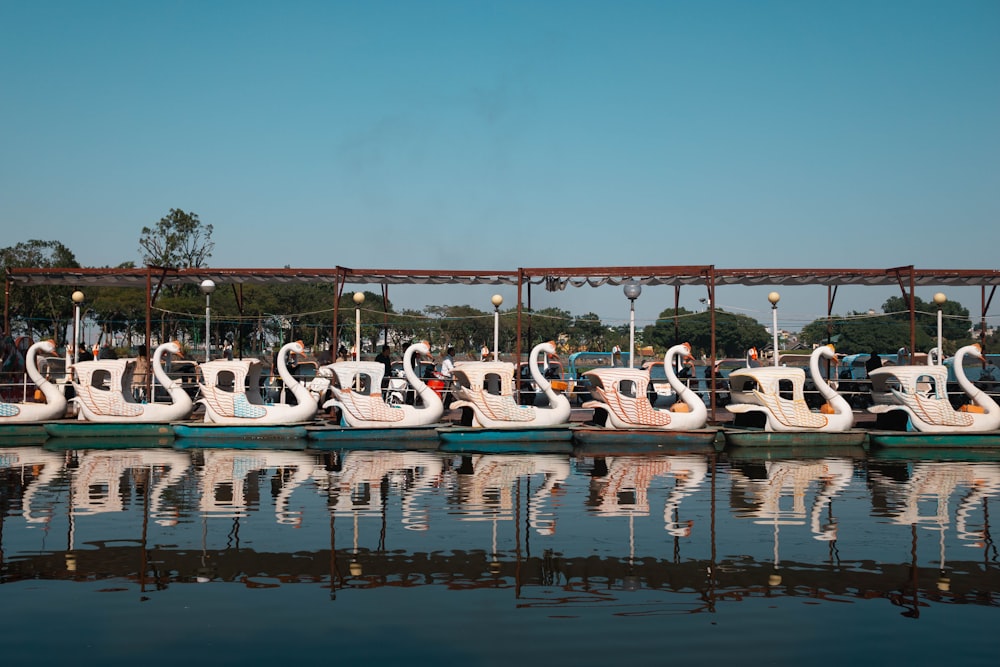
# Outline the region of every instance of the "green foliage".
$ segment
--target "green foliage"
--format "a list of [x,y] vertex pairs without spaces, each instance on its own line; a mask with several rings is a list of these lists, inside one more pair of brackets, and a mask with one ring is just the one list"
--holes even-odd
[[[707,312],[693,313],[682,307],[676,311],[672,308],[662,311],[655,325],[647,326],[643,331],[643,344],[652,345],[658,350],[664,350],[672,345],[684,342],[690,343],[695,356],[711,355],[711,314]],[[750,347],[766,347],[771,339],[765,327],[752,318],[716,309],[716,357],[742,357]]]
[[[568,333],[572,327],[572,316],[568,311],[551,307],[534,311],[522,319],[522,351],[526,351],[540,342],[549,341],[558,341],[562,335]],[[515,315],[511,325],[516,328],[516,309],[511,312]]]
[[[942,337],[947,340],[968,339],[971,322],[968,309],[964,307],[958,302],[948,300],[942,306]],[[937,313],[938,308],[937,304],[924,302],[918,297],[914,297],[914,304],[916,329],[926,333],[936,341]],[[903,297],[891,297],[883,305],[883,310],[890,318],[904,322],[909,326],[909,311]]]
[[461,306],[428,306],[425,312],[437,318],[437,327],[440,333],[440,340],[430,340],[443,346],[453,345],[459,355],[473,351],[478,351],[481,345],[485,343],[492,347],[494,313],[488,313],[467,305]]
[[[799,337],[801,341],[808,344],[834,343],[838,352],[846,354],[861,354],[873,351],[892,352],[911,345],[909,312],[903,297],[892,297],[883,304],[884,315],[875,316],[859,313],[816,320],[803,327]],[[942,335],[945,354],[951,354],[970,340],[971,323],[967,309],[957,302],[947,301],[942,308]],[[917,351],[927,351],[936,346],[937,332],[937,304],[927,304],[917,297],[915,301],[915,346]]]
[[[65,344],[66,323],[72,321],[74,309],[71,295],[73,290],[58,286],[33,286],[10,290],[8,309],[11,315],[11,333],[21,333],[40,338],[55,338],[59,344]],[[5,273],[8,268],[80,268],[73,253],[64,245],[57,241],[30,240],[0,250],[0,269]]]
[[575,347],[591,350],[600,350],[609,349],[605,342],[609,331],[596,314],[591,311],[574,319],[569,331],[570,338],[576,343]]

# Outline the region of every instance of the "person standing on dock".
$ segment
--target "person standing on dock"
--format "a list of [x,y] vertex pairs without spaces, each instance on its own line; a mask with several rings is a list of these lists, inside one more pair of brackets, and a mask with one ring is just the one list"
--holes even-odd
[[866,374],[870,377],[871,372],[876,369],[882,367],[882,361],[880,355],[875,351],[870,352],[870,358],[865,362]]

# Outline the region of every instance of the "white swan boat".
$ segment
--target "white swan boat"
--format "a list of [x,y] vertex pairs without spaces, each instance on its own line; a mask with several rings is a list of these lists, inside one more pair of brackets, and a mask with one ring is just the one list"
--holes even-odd
[[[322,378],[326,378],[334,398],[323,403],[323,408],[336,407],[340,412],[342,426],[354,429],[412,429],[440,424],[444,409],[442,398],[413,372],[412,361],[414,354],[430,355],[430,348],[427,341],[411,344],[404,352],[402,368],[409,386],[415,389],[419,403],[414,405],[390,405],[384,401],[381,390],[385,369],[381,362],[343,361],[321,367],[318,372]],[[320,439],[342,435],[344,430],[334,427],[311,427],[310,438]],[[430,429],[424,429],[436,440],[438,434]]]
[[[670,347],[664,357],[664,369],[669,385],[678,398],[669,409],[655,408],[649,400],[647,393],[651,380],[648,370],[628,368],[604,368],[591,370],[583,375],[590,380],[593,399],[582,405],[595,410],[594,422],[608,429],[625,430],[647,429],[676,432],[703,429],[707,422],[707,409],[703,400],[677,377],[675,367],[677,356],[687,357],[691,355],[690,344],[684,343]],[[703,434],[709,443],[714,439],[715,431]]]
[[[942,438],[911,438],[903,440],[893,438],[891,433],[873,434],[873,444],[887,445],[892,444],[979,445],[1000,445],[1000,408],[994,399],[970,382],[963,368],[965,356],[983,358],[981,347],[977,344],[961,347],[956,353],[953,366],[956,380],[968,399],[968,403],[956,410],[948,398],[947,389],[948,371],[945,365],[918,365],[884,366],[871,372],[873,406],[867,409],[878,416],[900,413],[906,416],[906,431]],[[954,437],[967,435],[978,436],[972,441]],[[879,426],[886,422],[880,419]]]
[[[809,360],[810,376],[825,402],[818,411],[811,410],[804,397],[805,371],[801,368],[783,366],[741,368],[729,374],[731,402],[726,409],[735,414],[755,413],[764,417],[763,432],[755,429],[726,429],[725,434],[727,445],[833,445],[862,446],[867,438],[866,432],[854,428],[854,416],[850,405],[824,378],[819,368],[819,358],[837,359],[833,345],[825,345],[814,349]],[[808,434],[818,434],[812,439]]]
[[573,438],[569,426],[571,406],[567,397],[555,391],[539,369],[538,354],[555,354],[555,345],[551,340],[534,346],[528,358],[530,373],[537,387],[547,399],[547,404],[519,405],[514,396],[513,387],[515,368],[513,363],[494,361],[457,363],[453,372],[453,391],[455,399],[450,408],[462,410],[461,426],[452,426],[437,430],[446,451],[478,451],[478,445],[487,444],[490,452],[509,451],[539,451],[540,444],[545,442],[568,443]]
[[55,350],[55,344],[51,339],[31,344],[25,356],[25,369],[29,377],[44,397],[44,402],[0,402],[0,426],[11,424],[35,424],[45,421],[63,418],[67,407],[67,401],[63,394],[50,380],[43,376],[39,369],[38,353],[53,354]]
[[158,345],[152,356],[151,369],[156,380],[167,390],[171,399],[169,403],[143,403],[136,400],[133,394],[133,376],[137,359],[102,359],[79,362],[73,365],[73,386],[76,394],[73,400],[79,407],[78,417],[80,421],[99,423],[161,424],[188,418],[193,410],[193,401],[178,381],[169,377],[163,368],[161,360],[165,352],[180,356],[181,349],[177,340]]
[[[245,426],[293,425],[312,420],[318,411],[317,399],[310,394],[307,387],[294,378],[288,369],[286,360],[289,353],[304,354],[303,341],[295,341],[281,347],[277,356],[277,366],[280,377],[295,398],[296,404],[266,404],[257,389],[260,385],[261,363],[258,359],[227,360],[222,359],[205,362],[199,365],[202,377],[200,385],[201,398],[197,401],[205,406],[205,424]],[[198,429],[200,435],[205,435],[204,430],[187,424],[185,429],[176,429],[179,435],[189,435],[189,429]],[[298,437],[305,437],[304,429]]]
[[[538,356],[543,353],[555,355],[555,342],[549,341],[536,345],[529,354],[528,363],[532,378],[538,388],[547,398],[547,405],[519,405],[516,401],[513,392],[514,365],[507,362],[492,361],[482,362],[459,362],[453,372],[453,388],[456,399],[450,407],[463,411],[463,425],[495,429],[565,425],[569,422],[571,407],[567,397],[555,391],[539,369]],[[464,415],[469,415],[472,420],[466,419]]]

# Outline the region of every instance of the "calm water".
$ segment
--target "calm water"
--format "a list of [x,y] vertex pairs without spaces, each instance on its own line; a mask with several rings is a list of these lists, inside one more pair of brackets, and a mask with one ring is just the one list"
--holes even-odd
[[411,665],[549,665],[700,664],[722,659],[748,664],[997,664],[1000,647],[1000,558],[989,526],[1000,496],[1000,462],[992,459],[941,461],[856,455],[787,459],[697,452],[668,455],[455,455],[432,452],[193,450],[154,449],[65,451],[40,446],[0,448],[0,648],[5,664],[174,665],[187,661],[217,665],[319,660],[328,665],[357,661]]

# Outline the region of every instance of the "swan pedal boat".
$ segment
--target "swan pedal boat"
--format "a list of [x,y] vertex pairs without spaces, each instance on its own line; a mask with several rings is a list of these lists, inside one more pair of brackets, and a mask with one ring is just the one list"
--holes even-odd
[[[964,370],[964,360],[967,355],[983,360],[982,348],[977,344],[961,347],[955,354],[953,368],[956,380],[969,401],[957,410],[952,405],[947,393],[948,368],[941,364],[884,366],[871,372],[873,406],[867,410],[877,415],[876,428],[870,435],[873,445],[881,447],[917,447],[924,446],[938,449],[1000,446],[1000,407],[993,398],[970,382]],[[893,423],[893,414],[905,418],[905,431],[881,428]],[[902,419],[894,422],[902,425]]]
[[284,439],[306,439],[306,425],[311,423],[318,410],[318,403],[307,387],[292,376],[287,366],[287,357],[289,353],[304,354],[305,348],[302,341],[293,341],[279,348],[277,359],[278,374],[295,399],[296,404],[266,404],[259,391],[262,367],[260,359],[214,360],[199,364],[201,375],[199,402],[205,406],[204,423],[174,423],[174,433],[179,438],[194,438],[204,441],[217,441],[242,442],[246,440],[266,440],[272,443]]
[[598,450],[605,448],[616,451],[662,451],[692,447],[713,449],[719,430],[707,427],[707,409],[703,399],[677,376],[675,364],[678,358],[691,359],[691,346],[687,342],[670,347],[664,355],[663,366],[667,381],[677,399],[669,409],[657,408],[649,401],[647,391],[652,381],[648,369],[620,368],[604,368],[594,369],[584,374],[590,381],[593,399],[584,403],[582,407],[594,409],[594,423],[574,427],[574,442],[579,446]]
[[385,367],[381,362],[357,361],[343,361],[323,366],[318,371],[313,389],[323,395],[329,389],[334,397],[323,404],[324,409],[336,407],[340,414],[340,423],[330,422],[308,427],[308,439],[324,443],[350,443],[352,448],[371,448],[386,449],[392,444],[398,444],[405,448],[407,443],[432,440],[436,443],[438,438],[437,429],[448,425],[441,421],[445,409],[441,396],[427,385],[413,370],[413,355],[430,356],[430,347],[428,341],[420,341],[407,347],[403,355],[402,368],[410,389],[414,389],[417,400],[414,405],[386,404],[382,394],[382,384],[385,374]]
[[[724,428],[726,446],[796,447],[807,446],[864,446],[868,440],[868,432],[854,428],[854,416],[850,405],[824,378],[819,368],[819,358],[835,360],[836,354],[833,345],[823,345],[812,351],[809,361],[810,376],[826,403],[818,411],[810,410],[804,396],[805,372],[803,368],[782,366],[740,368],[730,373],[729,377],[731,401],[726,410],[736,415],[755,414],[764,420],[763,428]],[[790,386],[791,398],[783,396]]]
[[500,361],[458,362],[453,371],[453,391],[455,399],[450,408],[462,410],[461,424],[438,428],[438,434],[441,440],[441,451],[498,453],[503,452],[540,452],[567,453],[572,451],[571,406],[568,397],[553,390],[551,383],[540,371],[539,354],[555,355],[556,349],[553,340],[535,345],[528,357],[527,363],[533,380],[546,401],[532,405],[519,405],[515,399],[513,385],[516,369],[514,364]]

